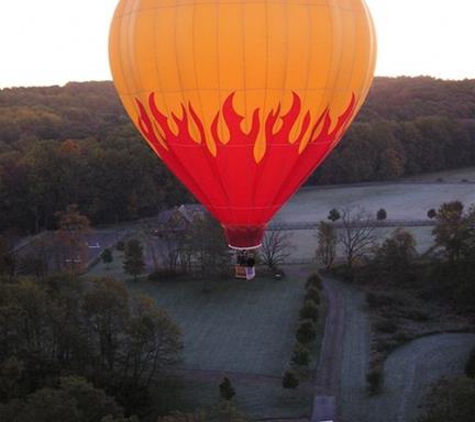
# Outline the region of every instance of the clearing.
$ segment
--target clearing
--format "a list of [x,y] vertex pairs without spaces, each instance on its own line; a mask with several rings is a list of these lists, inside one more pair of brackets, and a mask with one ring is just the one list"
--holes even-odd
[[121,254],[114,250],[114,261],[108,270],[101,262],[89,272],[89,276],[103,276],[112,275],[119,279],[125,280],[131,291],[146,294],[154,299],[159,307],[166,310],[182,329],[184,342],[183,361],[177,371],[183,387],[181,397],[175,404],[182,409],[191,410],[215,404],[219,401],[219,385],[225,376],[229,377],[236,392],[235,400],[240,410],[256,419],[305,418],[309,416],[314,394],[313,377],[316,358],[295,392],[283,389],[281,382],[283,373],[290,368],[290,361],[294,344],[299,312],[305,292],[304,286],[311,269],[289,269],[286,277],[279,279],[260,277],[250,282],[235,280],[224,280],[206,283],[206,289],[202,281],[181,280],[154,282],[140,278],[138,282],[130,281],[130,277],[125,277],[120,268]]

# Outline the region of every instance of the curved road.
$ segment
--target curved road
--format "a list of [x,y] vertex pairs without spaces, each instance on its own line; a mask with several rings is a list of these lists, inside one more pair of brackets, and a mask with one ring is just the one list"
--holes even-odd
[[394,351],[384,363],[385,384],[383,393],[375,397],[369,397],[366,391],[366,374],[369,362],[370,340],[370,326],[365,310],[365,297],[364,293],[342,282],[326,277],[324,281],[324,290],[328,298],[329,308],[316,380],[316,394],[311,422],[333,421],[338,422],[413,422],[417,415],[417,407],[425,392],[426,387],[441,377],[462,373],[464,364],[471,348],[475,346],[475,334],[441,334],[418,339]]
[[411,422],[417,420],[418,406],[427,390],[427,386],[442,377],[463,373],[465,363],[471,350],[475,345],[475,334],[440,334],[418,339],[394,351],[387,359],[384,366],[385,378],[385,389],[384,394],[372,400],[370,407],[371,412],[374,416],[374,422]]

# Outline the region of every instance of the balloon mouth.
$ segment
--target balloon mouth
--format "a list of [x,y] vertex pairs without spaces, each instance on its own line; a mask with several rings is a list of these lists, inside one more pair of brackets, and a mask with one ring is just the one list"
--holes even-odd
[[266,227],[265,225],[254,226],[234,225],[223,225],[224,230],[228,245],[231,249],[238,250],[251,250],[259,248],[262,244],[262,241]]

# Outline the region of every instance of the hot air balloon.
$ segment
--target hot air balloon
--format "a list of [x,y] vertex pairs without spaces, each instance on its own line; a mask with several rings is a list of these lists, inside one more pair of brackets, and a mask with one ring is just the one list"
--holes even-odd
[[194,195],[222,224],[230,247],[250,250],[259,246],[267,223],[339,142],[364,102],[373,79],[375,63],[375,34],[370,14],[363,0],[232,0],[120,0],[112,21],[109,47],[111,68],[115,85],[125,108],[132,120],[155,153]]

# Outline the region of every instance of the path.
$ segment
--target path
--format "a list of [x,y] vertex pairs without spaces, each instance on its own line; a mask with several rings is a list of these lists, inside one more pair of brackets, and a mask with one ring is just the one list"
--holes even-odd
[[332,421],[336,421],[337,411],[337,400],[340,368],[342,353],[342,345],[344,330],[344,321],[345,307],[343,303],[343,298],[342,291],[337,288],[333,280],[325,279],[323,282],[323,288],[328,301],[328,312],[325,324],[325,329],[315,383],[316,385],[316,395],[314,400],[311,418],[311,422]]
[[[417,418],[417,407],[425,393],[427,387],[441,377],[462,374],[464,365],[470,351],[475,345],[475,334],[442,334],[421,338],[395,350],[387,359],[384,366],[384,388],[382,394],[371,398],[366,391],[366,374],[368,369],[370,344],[370,325],[365,310],[365,294],[354,287],[329,278],[325,282],[331,308],[328,317],[326,328],[331,331],[326,332],[317,379],[319,389],[311,421],[316,422],[331,420],[341,422],[414,422]],[[333,360],[325,360],[323,356],[334,354]],[[326,411],[333,406],[335,410],[332,414]],[[323,419],[334,414],[334,418]]]
[[418,339],[394,351],[387,359],[384,367],[385,385],[383,394],[369,401],[369,410],[372,418],[370,422],[412,422],[417,419],[418,409],[417,407],[427,390],[427,386],[436,381],[443,376],[462,374],[470,351],[475,345],[475,334],[460,333],[456,334],[440,334]]

